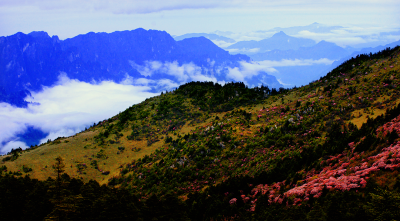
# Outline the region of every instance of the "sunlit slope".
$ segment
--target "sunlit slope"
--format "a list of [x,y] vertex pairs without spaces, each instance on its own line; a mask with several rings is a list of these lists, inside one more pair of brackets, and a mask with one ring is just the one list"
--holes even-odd
[[[118,115],[102,122],[72,137],[63,138],[14,154],[0,157],[0,167],[4,165],[9,171],[20,172],[42,180],[54,175],[51,166],[58,155],[65,159],[67,173],[73,177],[80,177],[84,180],[94,179],[104,184],[130,187],[145,199],[151,194],[163,194],[170,192],[185,196],[190,193],[203,191],[210,186],[219,184],[234,177],[246,176],[261,180],[253,185],[292,179],[289,189],[295,185],[294,172],[304,171],[296,179],[300,180],[320,162],[320,158],[342,153],[346,147],[318,152],[313,151],[316,147],[326,145],[337,125],[341,125],[342,132],[354,130],[353,124],[360,128],[369,118],[373,119],[400,103],[398,87],[399,81],[399,49],[368,57],[362,56],[346,62],[321,79],[303,87],[290,90],[273,90],[263,87],[249,89],[243,84],[238,83],[222,86],[211,83],[189,83],[172,92],[148,99],[140,104],[134,105]],[[303,162],[293,163],[290,159],[304,158],[307,152],[313,153]]]

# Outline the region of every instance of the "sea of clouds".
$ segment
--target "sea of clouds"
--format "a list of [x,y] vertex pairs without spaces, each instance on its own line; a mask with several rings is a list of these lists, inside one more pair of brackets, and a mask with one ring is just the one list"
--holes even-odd
[[57,83],[51,87],[44,87],[42,91],[36,92],[32,92],[32,96],[26,98],[26,101],[33,102],[26,108],[19,108],[6,103],[0,103],[0,122],[2,122],[0,129],[0,152],[4,154],[14,148],[27,148],[26,144],[20,141],[17,135],[23,133],[30,127],[40,130],[49,135],[42,139],[41,143],[47,141],[47,139],[55,139],[58,137],[73,135],[96,122],[112,117],[125,109],[150,97],[156,96],[160,93],[153,93],[149,92],[151,88],[146,86],[120,84],[110,81],[104,81],[93,84],[70,79],[65,75],[60,75]]
[[[181,84],[193,81],[210,81],[224,85],[225,80],[217,80],[217,76],[222,74],[227,81],[246,81],[256,75],[267,72],[276,72],[274,68],[254,62],[241,62],[239,67],[233,68],[227,68],[227,72],[220,72],[202,68],[192,63],[180,64],[172,62],[146,61],[142,66],[132,64],[141,74],[142,78],[134,78],[128,75],[120,82],[107,81],[95,82],[84,82],[74,79],[70,79],[66,73],[60,74],[56,83],[51,86],[43,87],[41,91],[33,92],[25,100],[30,102],[26,108],[15,107],[7,103],[0,103],[0,147],[0,154],[5,154],[13,148],[28,148],[27,144],[23,142],[20,135],[25,133],[29,127],[41,131],[48,136],[41,138],[40,143],[44,143],[49,139],[53,140],[59,137],[71,136],[100,121],[114,116],[133,105],[141,102],[148,98],[159,95],[161,91],[177,89]],[[151,79],[156,75],[162,78]],[[210,60],[210,67],[215,64]]]

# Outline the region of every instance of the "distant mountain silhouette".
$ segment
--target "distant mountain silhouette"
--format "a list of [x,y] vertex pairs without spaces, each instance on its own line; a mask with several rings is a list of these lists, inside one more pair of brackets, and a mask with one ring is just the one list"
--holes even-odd
[[329,26],[315,22],[311,24],[306,26],[296,26],[292,27],[284,28],[277,27],[266,31],[267,32],[278,32],[282,31],[288,34],[293,35],[298,34],[298,32],[303,31],[307,31],[317,33],[323,33],[330,32],[333,30],[344,28],[341,26]]
[[[275,34],[271,37],[260,41],[241,41],[234,44],[226,48],[229,49],[238,49],[236,50],[250,49],[259,48],[259,53],[266,52],[272,50],[295,50],[301,47],[309,47],[315,45],[315,41],[308,39],[292,37],[287,35],[282,31]],[[243,53],[247,53],[244,50]]]
[[313,60],[324,58],[333,59],[331,60],[339,59],[349,54],[349,52],[333,43],[324,41],[320,41],[319,43],[313,46],[309,47],[301,47],[297,50],[273,50],[268,52],[262,53],[258,53],[250,56],[253,60],[257,61],[266,60],[271,60],[294,59],[315,59]]
[[228,43],[234,43],[235,41],[236,40],[226,37],[215,34],[201,33],[188,33],[183,35],[174,37],[175,40],[178,41],[188,38],[196,37],[200,37],[202,36],[208,39],[213,40],[220,41],[224,41]]

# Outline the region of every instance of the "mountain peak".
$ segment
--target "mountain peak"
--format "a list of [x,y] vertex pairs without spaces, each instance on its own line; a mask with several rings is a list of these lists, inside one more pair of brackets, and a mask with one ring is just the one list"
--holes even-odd
[[198,36],[200,37],[196,37],[186,38],[182,40],[178,41],[177,40],[177,44],[184,48],[186,49],[184,50],[188,50],[192,51],[193,50],[199,52],[207,52],[216,50],[221,52],[225,53],[225,51],[216,45],[210,40],[203,36]]
[[323,40],[321,40],[321,41],[316,44],[319,45],[337,45],[334,43]]
[[276,33],[271,37],[283,37],[288,36],[282,31]]
[[35,38],[50,38],[50,37],[47,32],[43,31],[32,31],[34,32],[29,32],[31,33],[27,34]]

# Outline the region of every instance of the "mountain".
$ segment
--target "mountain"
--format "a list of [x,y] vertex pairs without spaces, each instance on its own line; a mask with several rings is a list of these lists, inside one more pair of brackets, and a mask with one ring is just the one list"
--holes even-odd
[[[149,62],[170,63],[177,62],[177,65],[190,64],[200,68],[202,73],[219,73],[213,76],[219,81],[229,81],[225,77],[227,73],[221,73],[228,68],[240,67],[240,62],[249,62],[250,58],[245,55],[231,55],[204,37],[198,37],[188,38],[181,41],[175,41],[166,31],[146,30],[140,28],[132,31],[121,31],[110,33],[96,33],[92,32],[61,41],[56,35],[51,37],[45,32],[33,32],[28,34],[20,33],[5,37],[0,37],[0,74],[0,87],[2,91],[1,102],[10,101],[11,94],[22,94],[25,90],[38,91],[44,86],[50,86],[56,82],[59,74],[65,73],[71,78],[86,82],[109,80],[120,82],[128,75],[134,78],[149,77],[138,71]],[[176,80],[174,75],[158,71],[158,75],[150,76],[151,80],[166,79]],[[24,96],[19,96],[18,101],[12,104],[26,106],[23,100]]]
[[[277,61],[273,68],[277,70],[277,74],[274,74],[285,87],[291,87],[305,85],[323,76],[328,72],[327,69],[332,64],[333,60],[337,60],[350,54],[348,50],[342,48],[333,43],[321,41],[317,44],[310,47],[302,47],[296,50],[274,50],[267,52],[254,54],[249,56],[255,61]],[[325,59],[327,61],[322,61],[321,59]],[[270,62],[272,66],[274,62]]]
[[210,33],[211,34],[215,34],[220,36],[224,36],[225,37],[233,35],[235,33],[228,31],[221,31],[217,30]]
[[250,55],[251,58],[256,61],[269,60],[295,59],[312,59],[316,60],[324,58],[335,60],[339,59],[349,54],[348,51],[342,48],[331,42],[327,42],[323,40],[316,44],[310,47],[301,47],[296,50],[279,50],[277,49],[267,52]]
[[250,89],[240,82],[222,85],[211,82],[195,82],[185,83],[175,90],[150,98],[100,122],[72,137],[61,137],[26,150],[17,149],[4,156],[0,156],[0,211],[3,217],[11,217],[15,220],[69,219],[76,220],[260,220],[396,220],[400,214],[400,113],[399,72],[400,46],[368,55],[362,55],[349,59],[323,77],[303,87],[277,90],[263,86]]
[[292,27],[284,28],[277,27],[266,31],[267,32],[280,32],[282,31],[290,35],[295,35],[299,33],[301,31],[307,31],[315,33],[328,33],[332,31],[333,30],[341,29],[345,27],[339,26],[329,26],[315,22],[311,24],[306,26],[296,26]]
[[188,33],[183,35],[174,37],[175,40],[178,41],[188,38],[196,37],[200,37],[202,36],[206,38],[211,40],[212,41],[223,41],[229,43],[234,43],[235,41],[236,40],[226,37],[215,34],[201,33]]
[[[226,48],[232,52],[238,51],[246,53],[246,50],[255,49],[260,53],[276,49],[281,50],[291,50],[289,49],[295,50],[301,47],[309,47],[315,45],[315,43],[312,39],[296,38],[287,35],[282,31],[275,34],[271,37],[260,41],[240,41]],[[246,54],[251,54],[250,52]],[[252,52],[253,54],[256,52]]]

